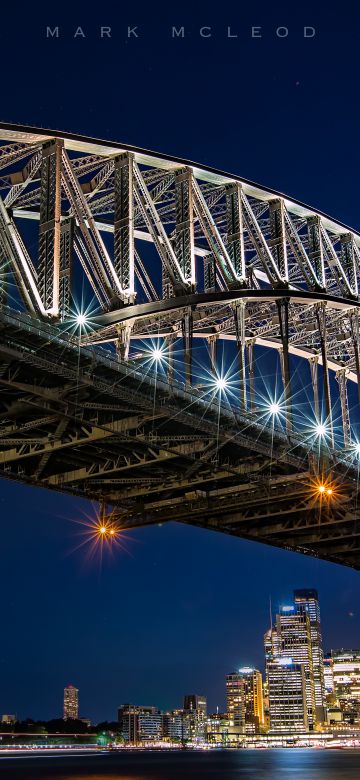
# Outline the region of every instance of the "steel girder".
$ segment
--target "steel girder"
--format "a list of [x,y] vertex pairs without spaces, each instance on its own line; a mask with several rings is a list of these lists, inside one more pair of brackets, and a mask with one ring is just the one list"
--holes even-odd
[[0,317],[0,474],[7,478],[96,500],[113,506],[124,529],[172,519],[314,555],[359,568],[360,558],[357,546],[359,519],[356,506],[357,468],[346,455],[328,449],[323,453],[322,464],[336,489],[339,501],[319,503],[314,486],[317,478],[314,463],[318,452],[304,445],[303,436],[262,426],[256,413],[233,410],[216,402],[206,402],[196,390],[173,381],[171,387],[162,379],[155,384],[154,376],[144,374],[132,363],[123,363],[93,347],[85,347],[78,353],[78,340],[52,324],[35,322],[33,318],[2,307]]
[[[332,448],[318,464],[318,473],[327,463],[341,483],[353,466],[352,422],[349,411],[348,382],[357,382],[360,396],[359,313],[360,235],[312,208],[248,181],[205,167],[127,146],[49,131],[0,125],[0,308],[4,323],[0,370],[0,397],[3,401],[4,428],[0,432],[0,467],[4,473],[28,481],[118,503],[126,499],[127,523],[159,515],[166,490],[176,505],[188,506],[185,491],[210,494],[220,482],[223,500],[234,488],[238,504],[243,505],[243,461],[252,453],[247,474],[262,493],[260,473],[277,468],[281,484],[309,467],[309,452],[299,452],[291,374],[294,356],[307,361],[313,389],[312,408],[315,420],[322,421],[321,401],[333,444],[334,372],[337,380],[342,423],[343,452]],[[238,356],[238,402],[230,411],[219,436],[219,421],[211,403],[206,413],[194,385],[194,345],[207,345],[213,378],[219,375],[217,356],[219,343],[236,345]],[[256,429],[259,346],[279,352],[286,420],[276,457],[269,449],[266,431]],[[166,350],[167,380],[161,389],[133,359],[149,340]],[[156,495],[154,506],[137,514],[142,488],[127,496],[115,486],[117,472],[123,469],[130,474],[137,468]],[[77,302],[75,289],[85,285],[98,302],[98,310],[91,313],[91,326],[76,335],[76,361],[71,334]],[[87,368],[77,375],[78,366],[104,366],[101,345],[109,349],[110,372],[123,370],[121,389],[107,386],[95,368],[90,385]],[[146,393],[138,408],[134,385],[130,389],[129,369]],[[57,356],[56,367],[43,339],[45,331]],[[141,420],[135,429],[122,430],[123,420]],[[28,344],[29,334],[40,341],[35,355]],[[183,427],[184,442],[170,421],[173,417]],[[41,383],[29,383],[26,373],[31,368]],[[185,397],[196,413],[179,409]],[[198,504],[200,523],[206,525],[205,516]],[[265,534],[275,540],[273,525]],[[180,378],[185,378],[185,389],[179,390]],[[58,387],[52,387],[55,375],[60,378]],[[161,417],[158,402],[167,408]],[[43,436],[48,424],[50,440]]]

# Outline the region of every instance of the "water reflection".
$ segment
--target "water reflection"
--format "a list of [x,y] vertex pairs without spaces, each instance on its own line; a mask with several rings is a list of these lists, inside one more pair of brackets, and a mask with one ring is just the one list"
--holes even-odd
[[273,780],[360,780],[360,750],[271,749],[273,750],[210,751],[205,753],[187,751],[171,752],[154,752],[140,753],[132,752],[53,757],[49,756],[0,759],[0,775],[8,780]]

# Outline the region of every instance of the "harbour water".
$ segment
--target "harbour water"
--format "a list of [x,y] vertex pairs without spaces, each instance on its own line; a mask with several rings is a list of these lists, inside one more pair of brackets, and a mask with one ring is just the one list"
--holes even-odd
[[0,757],[0,776],[10,780],[120,780],[360,780],[360,750],[273,749],[269,750],[205,751],[201,752],[182,751],[170,752],[129,752],[62,755],[35,754],[22,756]]

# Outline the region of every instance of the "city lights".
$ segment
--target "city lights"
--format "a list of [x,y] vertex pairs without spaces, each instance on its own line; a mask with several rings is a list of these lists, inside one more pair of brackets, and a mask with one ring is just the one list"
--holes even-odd
[[164,354],[163,355],[163,350],[159,348],[155,348],[151,351],[151,355],[155,361],[159,361],[163,360]]
[[76,320],[77,324],[80,328],[85,326],[87,323],[87,318],[86,314],[82,313],[79,313],[76,318]]
[[280,410],[280,405],[276,402],[272,402],[269,406],[269,411],[272,416],[275,416],[279,414]]
[[225,390],[227,386],[227,382],[225,378],[223,377],[218,377],[216,381],[216,386],[219,391]]

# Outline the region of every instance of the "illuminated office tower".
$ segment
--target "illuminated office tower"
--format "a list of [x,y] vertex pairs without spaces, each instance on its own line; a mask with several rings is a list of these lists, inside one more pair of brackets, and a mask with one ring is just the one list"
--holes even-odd
[[64,690],[64,695],[63,716],[64,720],[71,719],[78,719],[78,689],[72,685],[68,685]]
[[305,665],[292,662],[291,658],[284,658],[267,659],[267,680],[269,692],[270,731],[274,733],[296,733],[309,731],[306,693]]
[[194,694],[190,694],[184,696],[184,715],[187,719],[190,730],[190,739],[196,742],[200,742],[205,739],[206,731],[207,701],[206,697],[204,695]]
[[260,727],[264,727],[264,710],[263,699],[262,676],[259,671],[250,667],[244,667],[235,672],[227,675],[226,680],[227,712],[230,720],[233,721],[234,726],[240,727],[244,733],[260,733]]
[[325,691],[326,695],[331,695],[335,693],[334,683],[333,664],[333,659],[330,653],[329,653],[324,656],[324,677]]
[[315,688],[314,681],[312,651],[310,618],[306,610],[296,611],[295,605],[281,607],[276,617],[276,628],[281,644],[281,649],[280,658],[292,659],[293,664],[302,665],[304,669],[306,690],[307,716],[310,731],[315,728],[316,722]]
[[207,713],[207,700],[204,695],[194,694],[185,695],[184,700],[184,710],[189,711],[195,711],[200,714],[206,717]]
[[326,721],[326,693],[324,675],[324,661],[320,614],[320,609],[317,590],[313,589],[302,589],[294,591],[294,600],[297,613],[304,613],[308,614],[310,621],[313,672],[315,693],[316,721],[319,723]]
[[343,649],[331,651],[332,666],[334,686],[334,692],[343,713],[344,720],[353,723],[360,723],[360,650],[346,650]]

